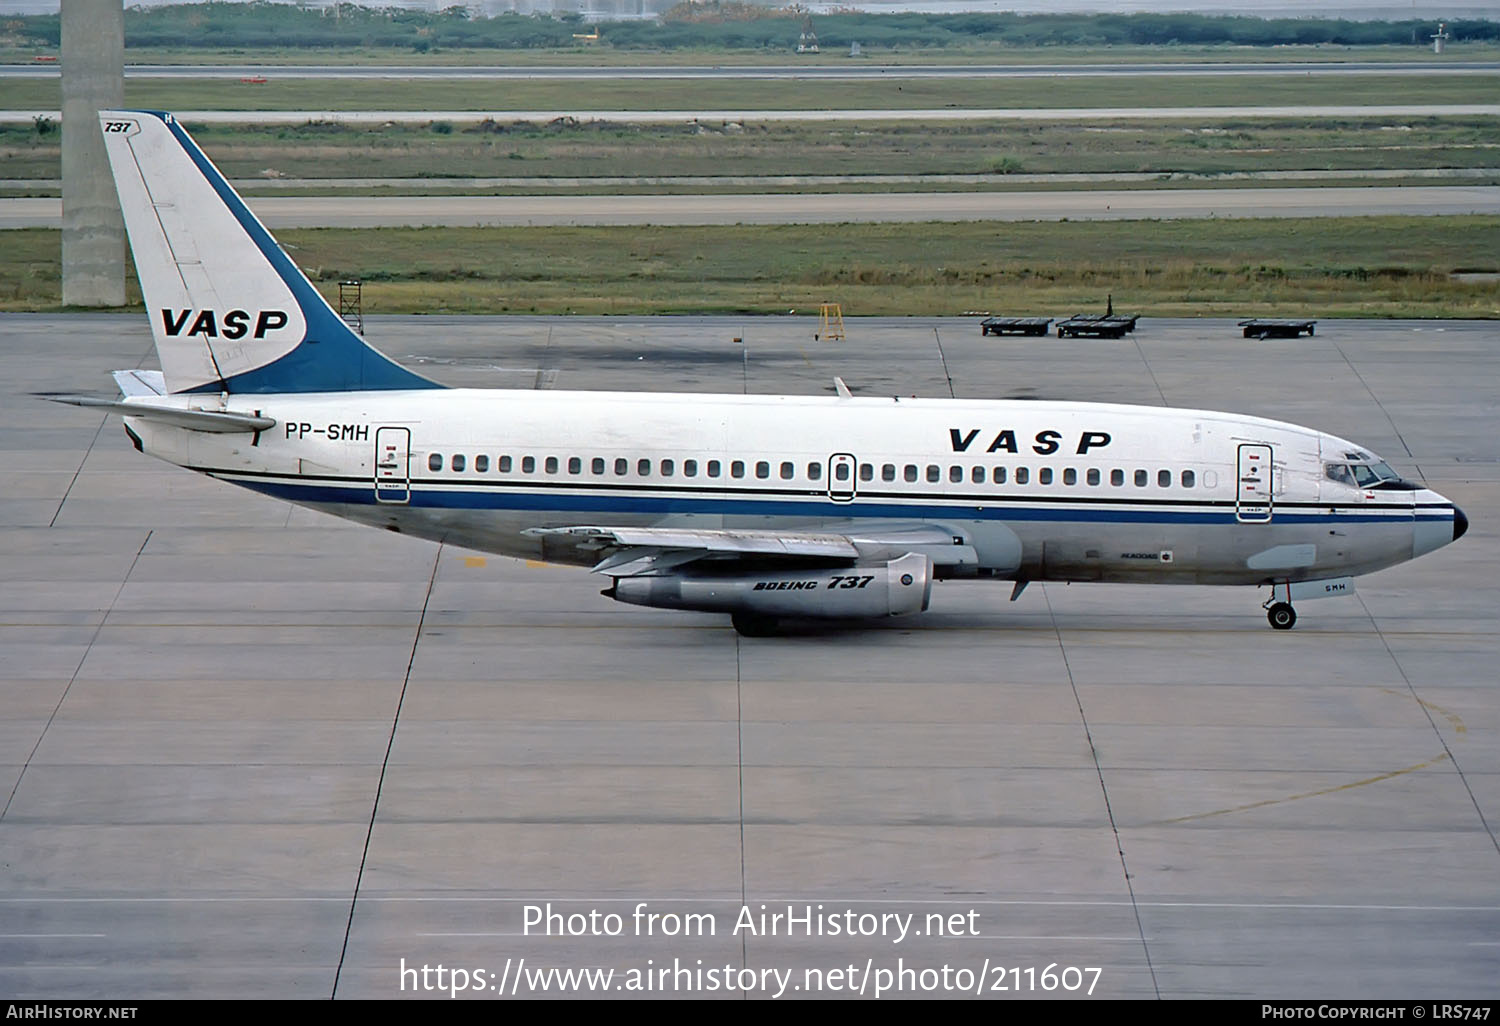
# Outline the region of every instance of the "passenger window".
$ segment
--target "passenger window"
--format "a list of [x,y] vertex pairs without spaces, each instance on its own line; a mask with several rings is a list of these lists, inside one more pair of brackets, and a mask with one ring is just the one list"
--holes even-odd
[[545,472],[548,474],[557,474],[559,467],[559,461],[557,457],[553,456],[548,456],[545,461]]
[[573,475],[581,474],[582,470],[582,461],[580,457],[569,457],[568,466],[568,472]]
[[766,461],[757,461],[755,468],[755,474],[758,479],[767,479],[770,475],[770,464]]
[[1112,469],[1110,479],[1112,486],[1123,486],[1125,480],[1123,470],[1119,469]]
[[935,483],[939,481],[941,477],[941,468],[937,465],[931,464],[926,467],[926,478],[928,482]]
[[894,482],[896,479],[896,467],[892,464],[883,464],[881,474],[882,480],[886,482]]
[[498,464],[498,468],[501,473],[510,473],[512,469],[512,457],[509,455],[502,455],[499,459]]
[[461,472],[465,470],[466,464],[466,459],[464,455],[456,454],[451,457],[451,469],[455,472]]
[[474,465],[475,472],[484,473],[488,471],[489,467],[489,457],[483,453],[475,456]]
[[914,465],[909,464],[904,466],[904,471],[903,475],[906,482],[916,482],[918,479],[918,468]]
[[638,459],[636,470],[638,475],[644,477],[650,476],[651,472],[651,459]]
[[698,464],[696,460],[690,459],[684,461],[683,468],[684,476],[691,478],[696,477],[698,472]]
[[1053,480],[1053,470],[1050,468],[1042,468],[1039,472],[1039,483],[1043,485],[1050,485]]
[[874,480],[874,465],[867,463],[860,464],[859,476],[861,481],[869,482]]
[[962,483],[964,477],[963,468],[957,465],[951,465],[949,469],[949,479],[951,483]]
[[846,482],[850,479],[850,468],[848,464],[840,462],[834,466],[834,476],[837,481]]
[[1073,468],[1065,468],[1063,472],[1063,482],[1065,486],[1072,486],[1077,484],[1077,471]]
[[1146,487],[1148,483],[1148,472],[1142,469],[1137,469],[1134,473],[1134,483],[1136,487]]
[[591,460],[591,473],[594,475],[604,475],[606,467],[604,458],[596,457]]
[[535,472],[535,457],[528,455],[522,458],[521,468],[523,473],[530,474]]
[[732,478],[740,479],[745,476],[745,465],[743,461],[737,460],[731,462],[730,469],[730,473]]
[[984,484],[986,475],[985,470],[982,466],[976,466],[972,468],[971,475],[972,482],[978,484]]
[[1007,468],[1002,466],[998,466],[993,469],[992,476],[993,483],[998,485],[1006,483],[1007,479]]
[[1025,467],[1017,467],[1014,473],[1014,482],[1019,485],[1027,484],[1029,480],[1029,469]]
[[628,472],[628,460],[625,458],[616,458],[614,464],[614,472],[616,476],[625,476]]
[[438,453],[433,453],[429,455],[428,465],[430,471],[442,471],[444,462],[442,454]]
[[780,475],[783,480],[791,480],[794,476],[794,463],[783,461],[780,467]]
[[710,460],[707,464],[706,471],[708,476],[712,478],[718,478],[721,474],[721,463],[717,460]]
[[813,481],[819,481],[822,476],[822,467],[821,462],[808,462],[807,471],[809,479]]
[[668,477],[673,476],[675,471],[675,462],[671,459],[662,459],[659,468],[661,476]]
[[1195,473],[1191,470],[1185,470],[1181,472],[1181,485],[1185,488],[1191,488],[1195,486]]
[[1088,485],[1093,486],[1098,486],[1101,482],[1101,471],[1096,468],[1092,468],[1087,471],[1086,478]]
[[1167,488],[1171,486],[1172,480],[1172,473],[1168,470],[1159,470],[1157,475],[1158,479],[1158,486],[1162,488]]

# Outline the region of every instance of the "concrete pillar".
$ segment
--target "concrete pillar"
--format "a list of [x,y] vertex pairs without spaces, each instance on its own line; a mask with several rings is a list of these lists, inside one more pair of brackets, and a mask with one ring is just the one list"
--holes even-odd
[[124,229],[96,111],[123,106],[123,0],[61,0],[62,142],[62,300],[66,306],[124,306]]

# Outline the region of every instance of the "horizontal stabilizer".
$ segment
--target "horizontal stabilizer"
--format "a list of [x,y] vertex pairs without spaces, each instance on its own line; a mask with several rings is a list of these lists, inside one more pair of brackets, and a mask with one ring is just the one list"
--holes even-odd
[[191,430],[214,433],[245,433],[263,431],[275,426],[276,420],[267,417],[223,411],[171,408],[122,401],[80,396],[52,397],[54,401],[87,408],[101,408],[124,415],[156,421]]

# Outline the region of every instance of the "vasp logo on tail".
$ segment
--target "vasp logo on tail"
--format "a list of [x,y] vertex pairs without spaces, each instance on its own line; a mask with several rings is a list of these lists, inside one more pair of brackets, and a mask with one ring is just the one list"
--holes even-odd
[[[203,335],[208,338],[240,339],[250,332],[251,313],[238,309],[229,311],[222,317],[222,325],[215,311],[208,309],[199,310],[188,328],[193,309],[178,310],[163,308],[161,312],[164,331],[167,337]],[[270,332],[288,326],[289,315],[283,310],[261,310],[254,315],[253,339],[262,339]]]

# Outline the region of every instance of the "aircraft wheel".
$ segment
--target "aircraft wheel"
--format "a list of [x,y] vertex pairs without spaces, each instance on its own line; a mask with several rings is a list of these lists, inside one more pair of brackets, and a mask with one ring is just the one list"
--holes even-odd
[[1296,613],[1289,603],[1279,602],[1272,605],[1268,611],[1268,621],[1273,628],[1279,630],[1287,630],[1292,628],[1296,621]]
[[768,637],[774,635],[777,622],[775,618],[747,613],[733,613],[731,619],[732,625],[738,634],[745,637]]

